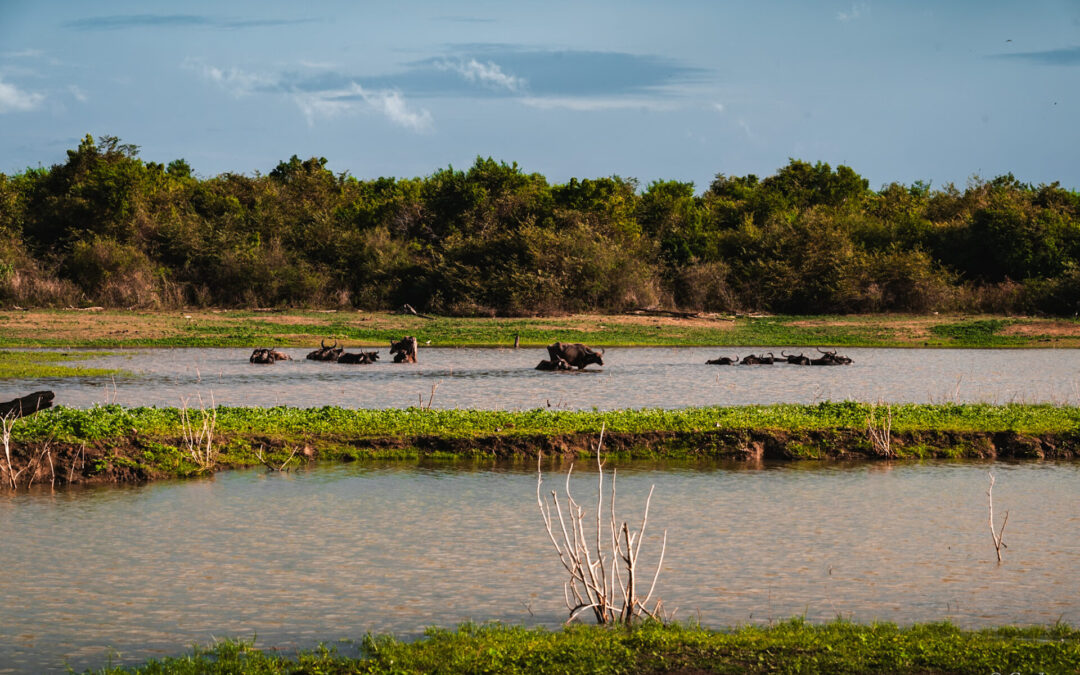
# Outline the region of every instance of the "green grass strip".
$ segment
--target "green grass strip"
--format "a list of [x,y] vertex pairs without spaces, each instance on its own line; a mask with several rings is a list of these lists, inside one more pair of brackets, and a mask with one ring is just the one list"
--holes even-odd
[[[865,429],[873,405],[847,401],[809,405],[783,404],[755,406],[597,411],[568,411],[541,409],[521,411],[386,409],[218,407],[217,412],[217,433],[224,434],[353,439],[392,437],[438,436],[457,438],[497,435],[526,435],[599,433],[603,425],[609,432],[704,431],[719,429],[777,429],[782,430]],[[907,404],[891,406],[893,431],[952,431],[1040,433],[1074,432],[1080,425],[1080,407],[1045,404]],[[57,407],[24,419],[17,423],[12,436],[18,440],[92,441],[130,436],[171,437],[181,435],[180,412],[177,408],[129,407],[109,405],[83,409]],[[874,412],[879,420],[886,412],[882,405]]]
[[980,673],[1064,673],[1080,671],[1080,632],[1066,626],[965,631],[945,622],[900,628],[888,623],[861,625],[840,621],[817,626],[796,618],[772,627],[744,627],[722,632],[691,626],[649,624],[630,629],[574,626],[559,631],[498,625],[464,625],[453,631],[430,629],[423,639],[407,643],[388,636],[364,638],[359,656],[347,656],[328,646],[288,656],[256,649],[248,642],[224,641],[185,656],[152,661],[133,669],[105,668],[101,674],[138,673],[158,675],[218,674],[381,673],[407,674],[418,673],[594,674],[599,673]]
[[0,351],[0,379],[25,379],[79,377],[96,377],[125,374],[122,370],[59,365],[64,362],[75,360],[93,358],[108,355],[107,353],[76,353],[33,351]]

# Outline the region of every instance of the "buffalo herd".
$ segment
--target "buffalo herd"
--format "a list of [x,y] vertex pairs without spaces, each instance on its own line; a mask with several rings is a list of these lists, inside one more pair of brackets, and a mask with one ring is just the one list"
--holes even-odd
[[[583,370],[592,363],[603,367],[603,349],[595,350],[582,343],[555,342],[547,346],[548,359],[540,361],[535,369],[542,371],[560,371]],[[785,363],[794,365],[817,366],[847,365],[853,363],[851,359],[836,352],[817,349],[820,356],[813,358],[800,354],[786,354],[783,350],[778,358],[771,352],[764,354],[751,354],[740,358],[724,356],[706,361],[709,365],[771,365],[775,363]],[[307,360],[334,362],[341,364],[372,364],[379,360],[379,351],[348,353],[335,340],[333,346],[327,346],[322,339],[319,348],[306,355]],[[391,341],[389,350],[394,363],[417,363],[418,340],[411,335],[397,341]],[[256,348],[248,361],[254,364],[272,364],[280,360],[292,360],[286,353],[271,348]]]
[[853,361],[849,357],[838,355],[836,351],[826,351],[817,349],[821,356],[816,358],[811,358],[801,353],[797,355],[789,355],[782,351],[780,357],[776,357],[772,352],[758,355],[751,354],[744,357],[722,357],[705,361],[711,365],[772,365],[776,363],[785,363],[794,365],[819,366],[850,365]]

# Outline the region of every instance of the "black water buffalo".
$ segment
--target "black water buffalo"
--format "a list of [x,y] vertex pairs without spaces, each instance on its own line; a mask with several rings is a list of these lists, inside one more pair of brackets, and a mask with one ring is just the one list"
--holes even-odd
[[737,355],[735,358],[727,357],[722,357],[706,361],[706,364],[717,365],[733,365],[738,363],[740,359]]
[[282,352],[272,348],[256,348],[249,358],[249,362],[255,364],[272,364],[280,360],[292,360],[290,356]]
[[366,352],[362,351],[358,353],[342,353],[337,359],[337,363],[342,364],[370,364],[378,361],[378,351]]
[[773,365],[777,358],[770,352],[768,356],[762,355],[750,355],[742,358],[741,365]]
[[318,349],[307,354],[306,359],[318,361],[337,361],[344,351],[344,347],[339,347],[336,339],[333,346],[325,346],[325,340],[321,340],[321,347]]
[[785,359],[787,363],[797,365],[811,365],[811,361],[809,357],[807,357],[801,353],[798,355],[788,355],[782,350],[782,357]]
[[838,355],[835,351],[825,351],[818,349],[817,351],[823,355],[819,358],[813,359],[809,362],[813,365],[831,366],[836,365],[847,365],[852,363],[852,359],[845,356]]
[[598,352],[581,343],[568,343],[556,342],[546,347],[552,364],[557,364],[559,360],[564,360],[572,367],[582,370],[592,363],[603,366],[602,355],[604,353],[602,349]]
[[407,336],[397,342],[391,341],[390,346],[390,353],[394,355],[394,363],[416,363],[417,359],[418,343],[416,338],[412,336]]
[[573,368],[565,359],[559,358],[556,360],[542,360],[536,367],[537,370],[546,371],[568,371]]

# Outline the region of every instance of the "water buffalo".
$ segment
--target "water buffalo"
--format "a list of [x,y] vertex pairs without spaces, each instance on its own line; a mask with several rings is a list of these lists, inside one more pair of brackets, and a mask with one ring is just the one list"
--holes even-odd
[[559,358],[556,360],[542,360],[536,367],[537,370],[546,371],[568,371],[572,369],[572,367],[565,359]]
[[737,356],[733,358],[729,357],[722,357],[706,361],[706,364],[717,365],[733,365],[739,363],[739,357]]
[[337,359],[337,363],[342,364],[370,364],[378,361],[378,351],[366,352],[362,351],[358,353],[342,353]]
[[742,365],[773,365],[776,359],[771,351],[768,356],[762,355],[749,355],[741,360]]
[[572,367],[582,370],[592,363],[603,366],[602,356],[604,352],[602,349],[598,352],[581,343],[568,343],[556,342],[546,347],[552,364],[557,364],[559,360],[564,360]]
[[391,341],[390,346],[390,353],[394,355],[394,363],[417,363],[417,339],[412,336],[407,336],[397,342]]
[[344,347],[339,347],[336,339],[332,347],[325,345],[325,340],[321,340],[321,347],[318,349],[307,354],[306,359],[318,361],[337,361],[344,351]]
[[291,357],[284,353],[275,349],[269,348],[256,348],[249,358],[249,362],[255,364],[272,364],[279,360],[291,360]]
[[809,362],[813,365],[822,365],[826,366],[841,365],[847,365],[852,363],[852,359],[845,356],[837,355],[836,351],[825,351],[818,349],[817,351],[823,355],[819,358],[813,359]]
[[810,358],[805,356],[801,353],[798,355],[788,355],[782,350],[782,357],[785,358],[787,363],[797,365],[811,365],[811,362]]

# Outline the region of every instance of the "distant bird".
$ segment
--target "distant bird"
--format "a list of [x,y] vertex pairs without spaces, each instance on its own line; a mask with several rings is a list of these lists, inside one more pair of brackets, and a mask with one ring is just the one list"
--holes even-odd
[[1010,39],[1008,39],[1006,40],[1007,44],[1008,42],[1012,42],[1014,40]]

